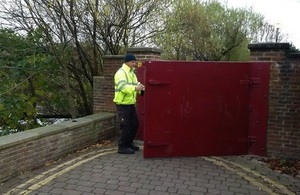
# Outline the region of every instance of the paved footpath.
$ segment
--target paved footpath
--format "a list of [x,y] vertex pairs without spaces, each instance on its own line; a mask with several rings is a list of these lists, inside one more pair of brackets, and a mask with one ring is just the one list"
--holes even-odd
[[143,150],[139,151],[132,155],[125,155],[117,154],[115,144],[107,146],[95,147],[81,151],[58,161],[50,163],[46,166],[18,176],[0,185],[0,194],[6,195],[11,194],[37,194],[42,195],[46,194],[81,195],[97,194],[126,195],[142,194],[151,195],[170,195],[174,194],[191,195],[213,195],[217,194],[224,195],[238,195],[249,194],[253,195],[282,194],[287,195],[300,194],[300,180],[287,175],[283,175],[275,172],[269,169],[255,156],[206,157],[176,158],[143,158]]

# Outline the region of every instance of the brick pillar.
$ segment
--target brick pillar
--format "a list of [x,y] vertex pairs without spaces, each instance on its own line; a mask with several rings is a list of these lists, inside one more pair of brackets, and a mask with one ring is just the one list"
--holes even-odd
[[286,53],[290,46],[289,43],[260,43],[256,44],[249,44],[248,48],[250,49],[250,61],[284,61],[286,58]]
[[124,56],[122,55],[106,55],[108,56],[104,56],[103,61],[104,61],[103,66],[103,76],[95,76],[93,82],[94,82],[93,87],[93,113],[104,112],[116,113],[116,107],[113,101],[114,95],[114,80],[113,78],[115,73],[122,64],[124,61]]
[[287,53],[289,47],[289,43],[274,43],[272,44],[265,43],[261,44],[252,44],[248,46],[251,51],[251,59],[254,61],[273,61],[270,71],[269,94],[268,105],[269,103],[268,116],[267,141],[267,152],[268,156],[276,156],[296,158],[300,157],[300,106],[300,60],[299,55],[295,54],[291,55]]
[[[116,113],[116,107],[113,101],[114,95],[114,75],[117,70],[121,67],[124,61],[124,55],[108,55],[103,58],[104,61],[103,66],[103,76],[94,76],[93,93],[93,113],[103,112],[107,112]],[[152,48],[129,48],[125,51],[128,53],[132,53],[136,55],[138,61],[153,60],[159,60],[162,52],[160,49]]]

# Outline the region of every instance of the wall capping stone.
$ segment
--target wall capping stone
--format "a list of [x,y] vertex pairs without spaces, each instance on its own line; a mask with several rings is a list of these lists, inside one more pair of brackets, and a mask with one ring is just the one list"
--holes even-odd
[[288,43],[253,43],[255,44],[250,44],[248,45],[248,49],[253,50],[288,50],[290,48],[290,44]]
[[160,54],[163,53],[163,50],[157,48],[147,47],[137,47],[135,48],[127,48],[126,51],[128,53],[132,53],[130,52],[134,53],[139,52],[144,53],[147,52],[145,53],[153,52],[151,53],[156,53]]
[[68,154],[96,143],[102,140],[108,139],[116,135],[116,115],[112,113],[104,113],[99,113],[80,118],[74,119],[77,121],[65,121],[61,123],[33,129],[22,132],[0,137],[0,182],[5,181],[17,175],[21,172],[28,171],[42,166],[47,162],[56,160]]

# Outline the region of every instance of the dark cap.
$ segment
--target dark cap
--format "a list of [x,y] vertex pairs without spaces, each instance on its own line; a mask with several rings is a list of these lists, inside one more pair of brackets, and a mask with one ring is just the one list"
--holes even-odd
[[136,61],[136,58],[134,54],[128,53],[130,54],[126,54],[124,58],[124,61],[127,62],[132,61]]

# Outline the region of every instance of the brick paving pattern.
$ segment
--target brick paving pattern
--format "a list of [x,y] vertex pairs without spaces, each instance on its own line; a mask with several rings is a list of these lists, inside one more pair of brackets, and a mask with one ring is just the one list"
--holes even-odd
[[[144,158],[141,150],[132,155],[125,155],[117,154],[116,150],[111,150],[106,155],[96,156],[97,151],[87,155],[78,160],[71,161],[58,168],[54,166],[46,167],[19,176],[2,184],[0,192],[2,194],[29,194],[47,195],[51,194],[76,195],[102,194],[107,195],[132,195],[136,194],[155,195],[170,195],[174,194],[191,195],[213,195],[217,194],[224,195],[236,195],[249,194],[255,195],[278,194],[300,194],[300,180],[293,177],[276,173],[255,161],[256,157],[247,156],[218,158],[208,157],[174,158],[155,158],[147,159]],[[273,183],[268,183],[264,177],[270,178],[275,182],[282,184],[286,187],[287,191],[280,189],[280,186],[274,186]],[[71,169],[69,168],[77,162],[87,160]],[[255,171],[261,174],[262,175],[255,175]],[[48,171],[52,167],[54,171]],[[243,166],[239,168],[238,164]],[[250,170],[243,169],[245,167]]]
[[115,195],[143,194],[163,195],[176,194],[196,195],[207,194],[254,194],[268,194],[261,191],[256,187],[250,184],[242,178],[233,173],[204,160],[203,158],[179,158],[157,159],[143,159],[142,152],[138,152],[132,155],[109,154],[93,160],[52,181],[45,186],[42,187],[32,194],[109,194]]

